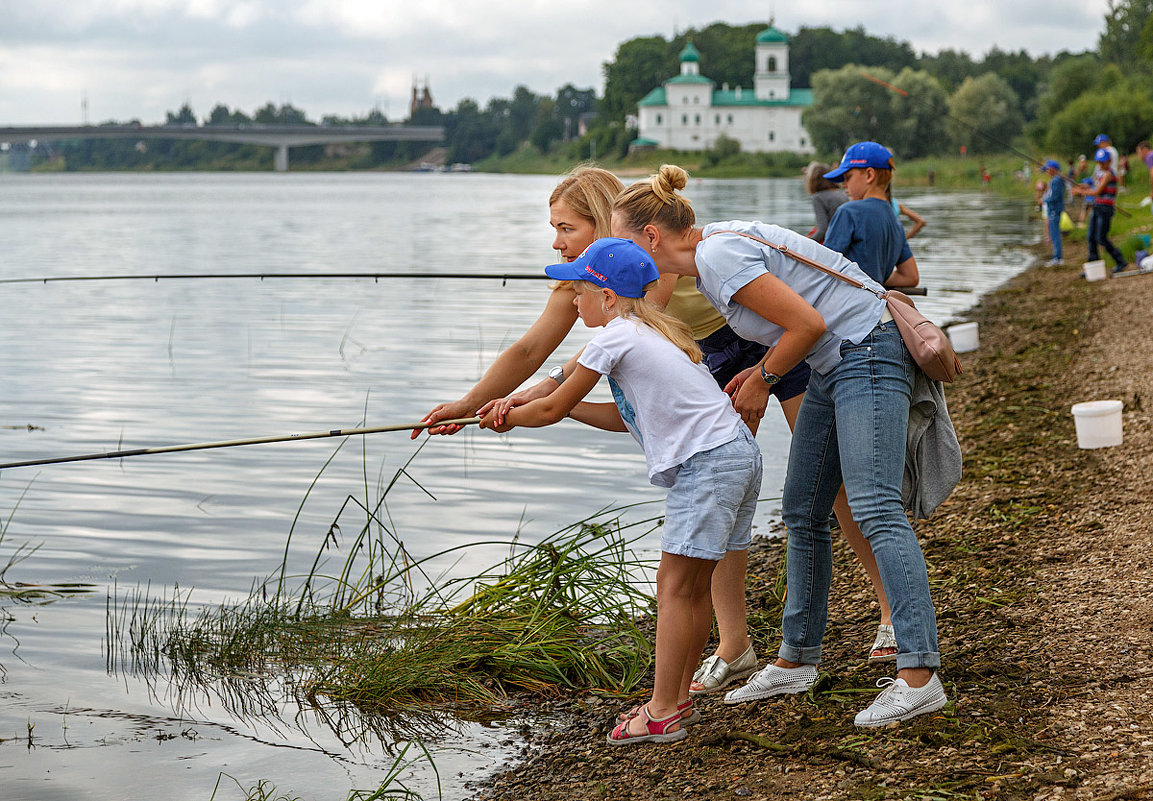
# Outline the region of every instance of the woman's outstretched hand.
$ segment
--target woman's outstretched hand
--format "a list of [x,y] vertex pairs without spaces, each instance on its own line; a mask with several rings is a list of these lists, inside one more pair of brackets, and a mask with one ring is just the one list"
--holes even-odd
[[491,401],[476,413],[481,417],[479,425],[482,429],[486,428],[499,433],[503,433],[511,430],[515,427],[507,422],[507,408],[502,412],[497,412],[498,404],[509,399],[499,399],[495,401]]
[[[422,418],[420,422],[426,424],[432,424],[442,420],[465,418],[471,416],[471,411],[465,402],[459,400],[451,403],[443,403],[438,405]],[[464,428],[459,425],[447,425],[443,426],[434,426],[424,429],[414,429],[409,438],[415,440],[420,434],[422,430],[431,435],[452,435]]]

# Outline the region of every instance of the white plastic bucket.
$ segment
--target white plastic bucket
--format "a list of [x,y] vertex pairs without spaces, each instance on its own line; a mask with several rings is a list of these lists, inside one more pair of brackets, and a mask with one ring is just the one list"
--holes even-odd
[[1122,402],[1117,400],[1103,400],[1078,403],[1072,406],[1079,449],[1089,449],[1122,445]]
[[969,322],[947,326],[946,332],[955,351],[960,354],[977,350],[979,346],[978,323],[974,322]]
[[1106,279],[1106,269],[1104,260],[1097,260],[1084,263],[1083,270],[1085,277],[1088,281],[1097,281]]

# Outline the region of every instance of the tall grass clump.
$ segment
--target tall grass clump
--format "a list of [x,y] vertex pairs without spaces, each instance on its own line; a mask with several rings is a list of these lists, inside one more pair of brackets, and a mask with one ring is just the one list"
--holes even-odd
[[[300,577],[287,574],[288,545],[281,566],[241,602],[194,610],[179,591],[168,601],[153,600],[138,592],[108,605],[109,667],[156,674],[168,670],[176,686],[210,688],[250,708],[253,699],[238,699],[249,691],[267,699],[256,706],[275,706],[274,693],[284,693],[328,715],[333,706],[349,706],[372,716],[440,710],[462,717],[488,716],[514,693],[551,694],[567,688],[628,695],[649,672],[653,655],[642,622],[654,607],[649,585],[654,564],[637,558],[631,545],[660,525],[660,517],[624,522],[626,507],[602,510],[537,542],[476,542],[416,558],[396,534],[385,500],[403,478],[415,484],[407,470],[411,459],[387,481],[378,479],[372,504],[349,495],[321,539],[309,573]],[[507,556],[476,575],[433,580],[426,566],[461,558],[468,549],[497,545],[507,547]],[[342,524],[356,533],[344,538]]]

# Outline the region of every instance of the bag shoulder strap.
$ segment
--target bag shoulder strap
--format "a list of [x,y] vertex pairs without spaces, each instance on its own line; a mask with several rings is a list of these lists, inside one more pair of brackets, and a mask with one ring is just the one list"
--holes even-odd
[[859,281],[843,274],[817,262],[795,251],[784,245],[779,245],[752,234],[733,230],[719,230],[711,233],[704,237],[727,233],[739,235],[756,241],[779,252],[789,258],[819,270],[832,277],[855,287],[869,292],[883,299],[887,293],[884,290],[880,291],[872,289]]

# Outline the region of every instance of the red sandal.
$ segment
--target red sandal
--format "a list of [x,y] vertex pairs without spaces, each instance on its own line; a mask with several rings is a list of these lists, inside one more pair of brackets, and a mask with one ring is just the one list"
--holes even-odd
[[681,713],[679,709],[665,719],[653,720],[649,714],[647,705],[641,707],[637,716],[644,721],[646,733],[638,735],[629,734],[628,727],[632,718],[618,724],[607,736],[607,743],[615,745],[637,744],[646,742],[663,743],[675,742],[687,737],[687,730],[683,727],[669,732],[670,727],[679,725],[681,721]]
[[[702,718],[700,712],[693,709],[693,700],[690,698],[677,704],[677,709],[681,716],[681,725],[687,725],[698,723]],[[630,719],[639,715],[642,709],[642,705],[638,705],[625,712],[620,713],[617,718],[618,722],[626,722]]]

